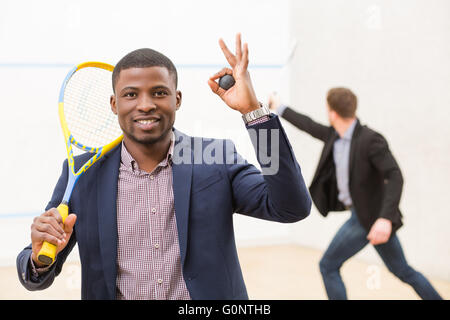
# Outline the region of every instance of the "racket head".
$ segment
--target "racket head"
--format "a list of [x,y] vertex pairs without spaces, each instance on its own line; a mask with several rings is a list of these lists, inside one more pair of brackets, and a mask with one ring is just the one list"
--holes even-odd
[[112,86],[112,76],[113,66],[102,62],[85,62],[74,67],[67,75],[60,90],[59,101],[59,112],[61,124],[66,140],[71,136],[76,143],[75,145],[87,151],[96,152],[95,150],[110,143],[123,134],[118,123],[116,115],[112,112],[110,104],[110,98],[113,93]]
[[76,66],[69,72],[64,80],[60,90],[59,99],[59,116],[61,125],[66,143],[69,165],[73,167],[73,155],[72,144],[83,150],[93,153],[101,153],[95,157],[95,161],[108,151],[118,144],[122,139],[122,131],[117,120],[117,116],[112,112],[110,104],[110,98],[113,93],[112,84],[112,72],[115,66],[100,62],[85,62]]

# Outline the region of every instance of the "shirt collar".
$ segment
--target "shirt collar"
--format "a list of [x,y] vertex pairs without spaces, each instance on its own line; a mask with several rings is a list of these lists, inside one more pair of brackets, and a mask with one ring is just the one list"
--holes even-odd
[[353,135],[353,133],[357,123],[357,119],[355,119],[350,126],[346,131],[343,136],[342,139],[349,140],[351,140]]
[[[125,166],[126,167],[133,171],[139,170],[138,164],[136,161],[132,156],[127,149],[125,145],[122,140],[121,159],[121,161]],[[170,144],[169,149],[166,156],[158,165],[159,166],[164,167],[171,163],[173,155],[174,149],[174,147],[175,135],[173,131],[171,133],[171,140]]]

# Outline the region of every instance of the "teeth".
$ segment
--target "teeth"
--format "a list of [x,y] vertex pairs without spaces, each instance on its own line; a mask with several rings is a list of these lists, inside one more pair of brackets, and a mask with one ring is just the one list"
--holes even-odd
[[157,120],[152,119],[150,120],[140,120],[136,121],[142,124],[149,124],[154,122]]

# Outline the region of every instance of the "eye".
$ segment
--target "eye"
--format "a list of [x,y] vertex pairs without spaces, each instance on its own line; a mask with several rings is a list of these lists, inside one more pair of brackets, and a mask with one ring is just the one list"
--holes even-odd
[[134,92],[127,92],[122,96],[129,98],[134,98],[138,95]]
[[159,90],[154,92],[154,96],[159,97],[163,97],[168,95],[168,93],[164,90]]

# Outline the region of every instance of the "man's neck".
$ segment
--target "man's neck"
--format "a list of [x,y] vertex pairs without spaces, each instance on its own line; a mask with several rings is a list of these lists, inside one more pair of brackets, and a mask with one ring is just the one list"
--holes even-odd
[[166,138],[160,141],[150,144],[144,144],[133,141],[124,137],[123,141],[128,151],[133,158],[137,163],[140,169],[149,173],[153,171],[159,163],[165,159],[169,150],[171,143],[171,133]]
[[341,138],[344,136],[345,132],[349,129],[356,119],[356,117],[352,118],[345,119],[345,118],[336,119],[335,123],[333,125],[334,128]]

